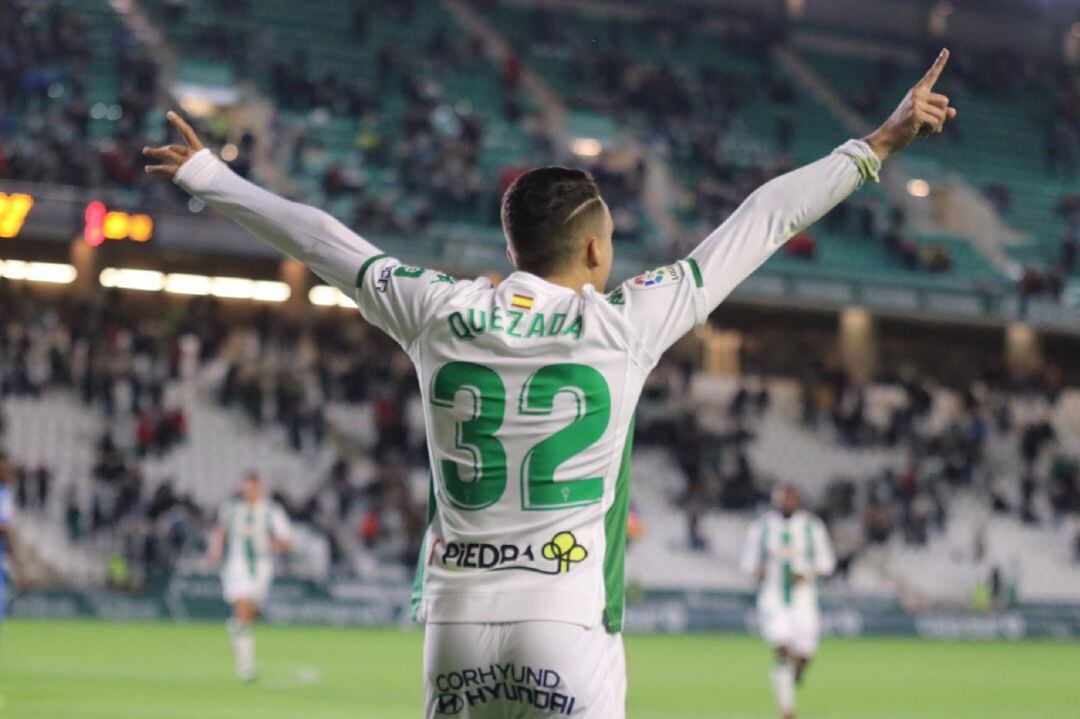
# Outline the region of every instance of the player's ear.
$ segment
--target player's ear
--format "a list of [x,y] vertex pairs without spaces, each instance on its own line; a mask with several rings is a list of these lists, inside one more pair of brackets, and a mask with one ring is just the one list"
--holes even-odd
[[507,245],[506,252],[506,256],[511,266],[516,269],[517,265],[511,248]]
[[599,267],[603,261],[603,254],[600,245],[600,238],[595,235],[588,237],[586,244],[586,261],[589,268],[592,269]]

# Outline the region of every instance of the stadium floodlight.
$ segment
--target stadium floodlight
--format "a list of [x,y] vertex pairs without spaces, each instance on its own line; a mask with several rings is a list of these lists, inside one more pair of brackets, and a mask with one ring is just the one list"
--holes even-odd
[[308,293],[309,303],[319,306],[333,306],[337,305],[339,291],[335,288],[325,285],[316,285],[311,288]]
[[29,262],[18,260],[0,261],[0,275],[6,279],[61,284],[68,284],[75,280],[77,272],[72,265],[59,263]]
[[600,155],[602,150],[602,144],[599,139],[591,138],[583,138],[575,138],[572,144],[572,151],[576,154],[583,157],[596,157]]
[[7,279],[20,280],[25,279],[26,266],[27,262],[16,260],[9,260],[5,262],[0,262],[0,275]]
[[[285,302],[291,295],[291,290],[286,283],[278,281],[253,280],[249,278],[210,276],[182,273],[166,274],[158,271],[115,268],[103,269],[99,277],[100,284],[104,287],[148,291],[162,291],[174,294],[191,295],[211,295],[222,298],[253,300],[267,302]],[[61,277],[58,270],[44,270],[45,276]],[[75,276],[72,268],[71,280]]]
[[269,302],[282,302],[288,299],[291,293],[288,286],[284,282],[270,281],[257,281],[244,278],[230,277],[210,277],[210,294],[217,297],[236,299],[250,299]]
[[919,198],[924,198],[930,195],[930,185],[925,179],[913,178],[907,182],[906,188],[909,195]]
[[107,267],[99,274],[99,281],[102,286],[110,288],[128,289],[144,291],[161,291],[164,286],[164,274],[158,271],[129,269]]
[[76,278],[77,274],[75,267],[69,264],[59,263],[29,262],[26,272],[26,279],[30,281],[59,284],[69,284]]
[[165,281],[164,290],[169,293],[201,296],[209,294],[211,285],[209,276],[176,273],[167,275]]
[[259,301],[270,302],[283,302],[289,299],[291,295],[291,291],[287,284],[283,282],[273,281],[255,281],[252,295],[252,299]]
[[355,302],[335,287],[324,285],[315,285],[309,291],[308,298],[311,303],[318,306],[337,306],[354,310],[357,306]]
[[212,277],[210,280],[211,286],[210,293],[216,297],[242,299],[249,299],[253,297],[254,292],[253,281],[249,279],[230,277]]

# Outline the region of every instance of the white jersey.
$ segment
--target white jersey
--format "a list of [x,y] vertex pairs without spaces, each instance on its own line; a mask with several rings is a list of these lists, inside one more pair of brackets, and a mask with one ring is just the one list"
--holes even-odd
[[464,281],[391,258],[323,212],[279,198],[239,178],[205,149],[185,163],[174,178],[180,186],[310,268],[355,300],[366,319],[392,336],[408,353],[417,369],[425,412],[432,475],[427,528],[414,588],[413,616],[430,622],[505,622],[548,620],[620,630],[623,605],[623,568],[629,495],[629,461],[634,410],[646,376],[667,348],[696,325],[777,248],[875,175],[880,164],[866,143],[850,141],[825,158],[771,182],[759,190],[687,258],[628,280],[608,294],[587,285],[580,294],[525,272],[514,272],[496,288],[485,279]]
[[[742,569],[751,574],[763,570],[763,578],[759,588],[758,605],[763,608],[789,607],[800,609],[813,609],[817,607],[816,577],[829,575],[835,570],[836,559],[826,527],[818,517],[801,509],[787,519],[774,509],[755,520],[748,531],[742,559]],[[797,576],[803,577],[804,581],[795,581]]]
[[255,576],[273,571],[273,541],[289,542],[291,532],[288,518],[281,506],[274,502],[264,499],[252,504],[236,498],[226,503],[219,512],[219,526],[226,530],[226,542],[222,570],[223,574],[232,577]]

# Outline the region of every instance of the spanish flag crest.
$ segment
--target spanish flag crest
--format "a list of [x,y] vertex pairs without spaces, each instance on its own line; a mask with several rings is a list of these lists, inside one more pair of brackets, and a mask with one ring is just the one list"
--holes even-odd
[[534,303],[534,297],[527,295],[518,293],[512,294],[511,302],[511,306],[516,309],[530,310]]

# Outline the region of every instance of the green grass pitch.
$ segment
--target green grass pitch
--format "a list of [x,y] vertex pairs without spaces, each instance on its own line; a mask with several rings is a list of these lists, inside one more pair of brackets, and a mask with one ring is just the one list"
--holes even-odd
[[[223,626],[203,624],[125,624],[121,623],[12,621],[0,631],[1,719],[257,719],[420,718],[420,670],[422,633],[416,631],[290,627],[258,627],[259,680],[246,686],[233,679],[229,644]],[[1080,719],[1080,643],[956,644],[914,640],[868,639],[826,640],[799,699],[801,719]],[[650,636],[626,637],[629,673],[628,719],[766,719],[774,716],[767,675],[770,654],[757,638],[724,635]]]

